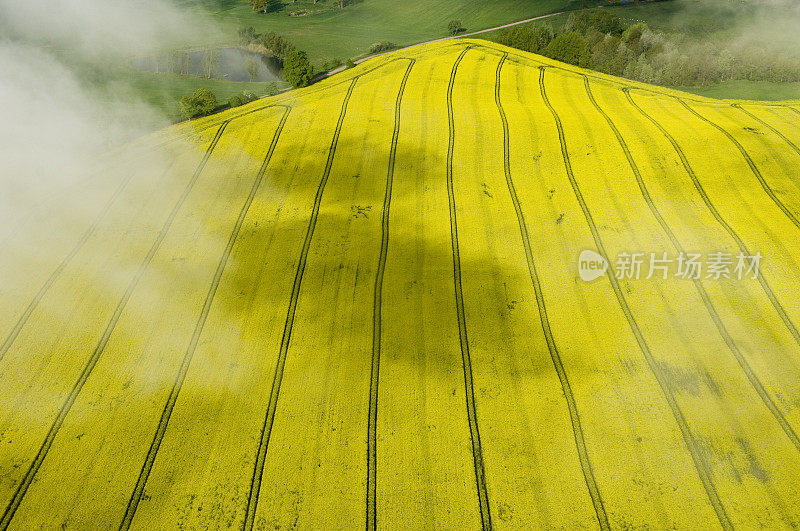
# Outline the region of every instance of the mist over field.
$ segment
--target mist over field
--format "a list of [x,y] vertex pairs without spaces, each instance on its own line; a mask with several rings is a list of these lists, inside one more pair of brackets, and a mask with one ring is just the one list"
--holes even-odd
[[[165,2],[154,0],[125,1],[119,0],[59,0],[55,2],[42,0],[0,0],[0,110],[9,126],[0,129],[0,229],[0,239],[17,229],[16,225],[38,212],[40,199],[54,195],[89,176],[92,158],[120,142],[143,134],[169,122],[160,112],[143,102],[134,89],[121,82],[99,83],[86,73],[102,70],[110,62],[124,64],[131,56],[151,53],[175,45],[191,33],[201,31],[213,36],[214,28],[207,20],[185,14]],[[72,217],[81,213],[70,211]]]
[[[757,82],[771,84],[800,82],[800,3],[793,0],[667,0],[662,2],[628,3],[624,7],[570,14],[560,32],[577,31],[581,37],[570,36],[583,51],[576,59],[564,51],[563,43],[546,44],[549,49],[537,49],[535,40],[522,34],[508,33],[501,37],[507,44],[542,53],[552,58],[622,77],[653,84],[691,89],[731,81]],[[778,85],[774,85],[776,98],[765,92],[742,95],[746,99],[780,99]],[[625,21],[621,24],[613,23],[617,16]]]
[[677,0],[677,11],[668,22],[668,26],[674,26],[701,39],[705,37],[704,33],[720,31],[729,39],[731,44],[758,43],[767,49],[797,52],[796,48],[800,41],[800,2],[793,0],[705,0],[700,2]]
[[796,57],[800,55],[800,3],[795,0],[706,0],[700,1],[674,0],[676,9],[674,14],[664,21],[664,26],[685,33],[697,44],[703,44],[709,41],[724,48],[739,49],[746,47],[758,47],[765,53],[764,60],[769,61],[776,59],[780,55],[787,55]]

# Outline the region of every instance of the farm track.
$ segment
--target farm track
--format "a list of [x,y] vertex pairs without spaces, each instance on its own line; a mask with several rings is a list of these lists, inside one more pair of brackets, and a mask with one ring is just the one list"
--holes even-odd
[[468,422],[470,429],[478,498],[483,529],[492,529],[491,516],[487,491],[483,459],[483,455],[478,424],[473,381],[473,376],[463,299],[456,207],[453,185],[453,156],[455,136],[453,101],[453,88],[459,64],[471,47],[466,47],[458,57],[452,69],[447,91],[448,129],[447,172],[447,182],[450,216],[451,244],[453,259],[455,298],[459,329],[459,334],[465,385]]
[[[643,110],[632,98],[629,90],[623,90],[631,106],[657,127],[674,148],[681,161],[683,168],[689,176],[707,208],[716,220],[736,243],[742,253],[749,256],[753,254],[738,234],[722,216],[711,200],[698,178],[684,151],[674,137],[654,118]],[[764,277],[762,272],[759,272],[758,279],[759,283],[786,327],[794,338],[796,343],[800,346],[800,334],[787,312]]]
[[279,396],[286,359],[289,348],[296,309],[308,254],[319,214],[320,206],[324,192],[331,170],[349,101],[359,77],[353,77],[341,106],[341,110],[329,151],[324,171],[318,188],[296,271],[276,367],[269,399],[268,407],[259,443],[247,504],[247,509],[244,528],[248,530],[253,528],[264,466]]
[[379,260],[375,278],[373,306],[373,335],[368,429],[366,528],[372,530],[377,528],[377,445],[378,389],[380,378],[380,364],[382,333],[382,295],[389,241],[389,221],[394,173],[400,127],[402,98],[412,69],[417,60],[411,59],[405,73],[396,99],[394,125],[390,149],[384,200],[381,217],[381,244]]
[[[132,171],[127,177],[123,179],[90,227],[86,230],[72,249],[53,271],[28,305],[0,347],[0,362],[1,362],[38,306],[69,264],[77,255],[97,229],[112,207],[134,176]],[[169,172],[168,167],[163,174]]]
[[[675,90],[633,81],[618,77],[568,65],[560,62],[537,59],[535,55],[489,41],[480,41],[474,42],[470,40],[459,42],[451,40],[445,47],[457,49],[467,45],[477,49],[482,49],[496,54],[507,53],[508,55],[529,64],[544,65],[549,68],[571,74],[585,75],[601,84],[619,87],[632,87],[653,94],[675,98],[677,94],[679,100],[707,104],[725,104],[721,102],[730,100],[717,100]],[[766,107],[785,108],[800,114],[800,110],[791,104],[767,101],[757,102],[742,100],[736,102],[742,105]],[[414,48],[403,48],[407,51]]]
[[546,339],[548,349],[560,382],[569,411],[575,442],[585,481],[593,503],[596,516],[601,529],[609,529],[610,527],[600,491],[596,481],[587,449],[577,404],[557,346],[554,339],[547,314],[543,292],[537,271],[528,233],[528,229],[513,180],[510,164],[509,127],[507,117],[501,102],[500,89],[501,70],[508,56],[507,52],[503,54],[497,68],[495,86],[495,100],[503,125],[503,148],[504,172],[509,193],[513,203],[520,230],[530,277],[535,293],[541,326]]
[[[176,127],[154,149],[204,138],[211,142],[193,158],[179,187],[164,205],[158,228],[121,227],[143,241],[141,254],[96,326],[89,361],[79,358],[83,345],[57,344],[30,362],[32,377],[22,373],[20,362],[41,343],[66,337],[38,306],[94,289],[64,287],[85,278],[83,260],[101,227],[113,237],[121,229],[103,220],[116,209],[132,176],[120,183],[97,217],[27,305],[0,350],[4,386],[42,408],[54,402],[45,424],[0,456],[0,476],[10,497],[0,528],[90,524],[104,517],[122,529],[154,527],[401,527],[470,525],[484,529],[541,526],[653,527],[797,525],[800,513],[792,477],[800,468],[796,374],[800,336],[792,319],[799,307],[787,298],[795,239],[787,234],[799,226],[763,160],[770,149],[791,158],[800,152],[784,120],[771,126],[766,109],[800,110],[785,104],[715,102],[582,71],[493,44],[453,41],[387,55],[306,89]],[[610,252],[647,241],[673,252],[710,251],[717,233],[727,234],[743,254],[752,255],[765,240],[784,253],[745,285],[697,279],[683,285],[619,281],[611,267],[593,284],[584,284],[565,257],[591,245],[611,263]],[[676,102],[731,141],[712,156],[735,158],[723,171],[704,163],[692,141],[705,133],[699,127],[679,133],[666,105],[662,122],[656,103]],[[716,170],[741,184],[753,206],[782,217],[767,239],[748,230],[731,211],[742,198],[711,185]],[[3,408],[0,444],[17,439],[27,415]],[[79,377],[47,396],[43,371],[73,370]],[[161,286],[146,270],[195,278]],[[761,138],[734,132],[733,123],[769,129]],[[220,237],[202,248],[185,241],[208,234]],[[162,317],[138,318],[152,299]],[[186,311],[166,310],[172,295]],[[680,217],[690,208],[702,209],[693,220]],[[784,161],[777,168],[796,182]],[[245,172],[236,157],[246,151]],[[92,311],[92,299],[75,310]]]
[[258,192],[292,107],[286,106],[280,122],[271,141],[267,154],[240,213],[219,263],[179,371],[159,421],[157,429],[124,516],[120,529],[129,529],[144,491],[145,486],[168,425],[169,420],[180,393],[181,388],[184,382],[193,356],[196,350],[217,291],[232,251],[253,201]]
[[[775,402],[739,348],[722,320],[701,280],[692,278],[693,283],[697,290],[709,315],[712,319],[720,335],[764,404],[775,418],[792,443],[800,452],[800,440],[780,409]],[[640,169],[636,163],[626,142],[611,118],[599,105],[593,95],[589,84],[588,77],[584,77],[586,92],[593,106],[602,114],[615,136],[623,152],[636,179],[638,187],[653,216],[657,221],[677,252],[685,255],[686,251],[656,206],[643,180]]]
[[[708,464],[700,452],[695,438],[681,410],[665,376],[661,371],[628,304],[617,279],[610,269],[607,275],[623,312],[651,371],[657,380],[674,416],[675,420],[678,424],[710,502],[716,512],[721,526],[725,529],[732,529],[733,527],[712,480]],[[552,115],[557,127],[560,145],[567,175],[593,237],[596,247],[601,255],[608,261],[608,256],[596,226],[573,173],[563,128],[560,118],[547,97],[544,81],[546,66],[540,66],[540,92],[545,103]]]
[[730,106],[739,110],[768,129],[774,134],[780,137],[785,142],[800,156],[800,147],[799,147],[787,137],[773,126],[755,115],[746,109],[739,103],[735,103]]
[[77,397],[103,353],[108,342],[128,302],[152,259],[160,247],[181,207],[189,195],[222,136],[230,121],[225,121],[220,127],[180,198],[171,211],[160,232],[116,308],[100,340],[60,410],[37,454],[7,507],[0,522],[0,529],[7,529],[15,513],[46,456],[57,434]]
[[680,104],[695,116],[713,127],[720,132],[734,144],[747,163],[750,169],[759,182],[765,192],[775,204],[798,229],[800,229],[800,222],[784,203],[779,199],[773,190],[766,181],[762,173],[742,144],[728,131],[713,121],[702,115],[680,98],[674,97]]

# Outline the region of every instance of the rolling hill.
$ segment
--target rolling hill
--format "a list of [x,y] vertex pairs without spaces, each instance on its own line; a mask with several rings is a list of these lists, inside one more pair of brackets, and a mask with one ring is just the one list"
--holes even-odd
[[[800,104],[717,101],[605,76],[479,40],[454,40],[389,53],[310,87],[162,131],[110,156],[102,163],[124,169],[85,182],[90,221],[67,224],[75,238],[53,237],[52,222],[31,219],[27,245],[47,252],[23,253],[10,242],[0,254],[0,404],[0,528],[191,527],[289,528],[788,527],[800,525],[800,275]],[[589,250],[600,277],[585,281],[579,255]]]

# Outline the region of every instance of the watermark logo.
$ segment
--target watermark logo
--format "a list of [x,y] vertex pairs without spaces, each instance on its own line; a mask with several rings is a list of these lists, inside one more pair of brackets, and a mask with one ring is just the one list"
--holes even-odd
[[584,250],[579,257],[579,275],[582,280],[589,282],[604,275],[610,267],[616,279],[627,279],[634,280],[655,278],[665,280],[670,277],[691,280],[758,279],[763,256],[758,252],[753,255],[743,253],[735,254],[724,252],[714,252],[703,255],[699,253],[680,253],[676,256],[670,256],[666,253],[622,252],[618,254],[612,268],[603,256],[592,250]]
[[609,263],[603,256],[592,250],[583,250],[579,256],[579,272],[580,278],[584,281],[589,282],[603,276],[609,268]]

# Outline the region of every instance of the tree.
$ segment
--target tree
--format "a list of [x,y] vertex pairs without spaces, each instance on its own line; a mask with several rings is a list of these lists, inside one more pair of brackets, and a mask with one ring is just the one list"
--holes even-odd
[[624,28],[622,21],[616,14],[606,9],[585,9],[571,13],[563,29],[565,31],[577,31],[581,33],[585,33],[590,29],[595,29],[605,34],[610,34],[619,35]]
[[587,43],[581,34],[575,31],[568,31],[558,35],[550,42],[545,51],[545,55],[551,58],[567,63],[584,67],[589,67],[591,64],[591,57],[589,48]]
[[290,53],[284,62],[284,79],[295,87],[300,87],[307,86],[313,76],[313,67],[308,59],[307,55],[304,51],[295,50]]
[[571,12],[562,28],[562,32],[575,31],[582,33],[586,31],[591,25],[591,10],[586,9],[575,12],[575,11]]
[[201,62],[201,66],[204,76],[209,79],[218,75],[218,67],[220,56],[220,50],[206,50],[203,55]]
[[618,49],[620,44],[620,40],[617,36],[607,35],[604,39],[596,44],[592,49],[592,61],[596,68],[607,73],[611,73],[612,63],[617,55]]
[[533,27],[531,31],[532,51],[536,53],[540,53],[545,50],[554,37],[554,33],[552,27],[548,24],[541,24]]
[[448,25],[448,30],[451,35],[456,35],[464,30],[460,20],[451,20]]
[[590,18],[590,26],[595,29],[605,34],[620,35],[624,28],[624,24],[619,16],[606,9],[599,9],[594,10]]
[[622,33],[621,40],[630,46],[638,45],[639,42],[644,32],[648,30],[648,25],[644,22],[640,22],[630,26]]
[[184,96],[179,102],[180,112],[182,116],[189,119],[210,114],[215,110],[218,105],[217,99],[211,91],[205,88],[198,88],[192,96]]
[[258,75],[260,70],[260,66],[258,62],[253,59],[247,59],[244,64],[246,73],[247,73],[250,82],[253,82]]
[[507,29],[502,32],[499,38],[499,43],[533,53],[541,53],[547,46],[553,38],[553,29],[548,25],[537,25],[532,27],[528,26],[518,26]]
[[279,58],[284,59],[294,50],[294,46],[291,43],[281,36],[273,32],[270,32],[261,36],[261,42],[264,47],[271,51],[274,56]]

